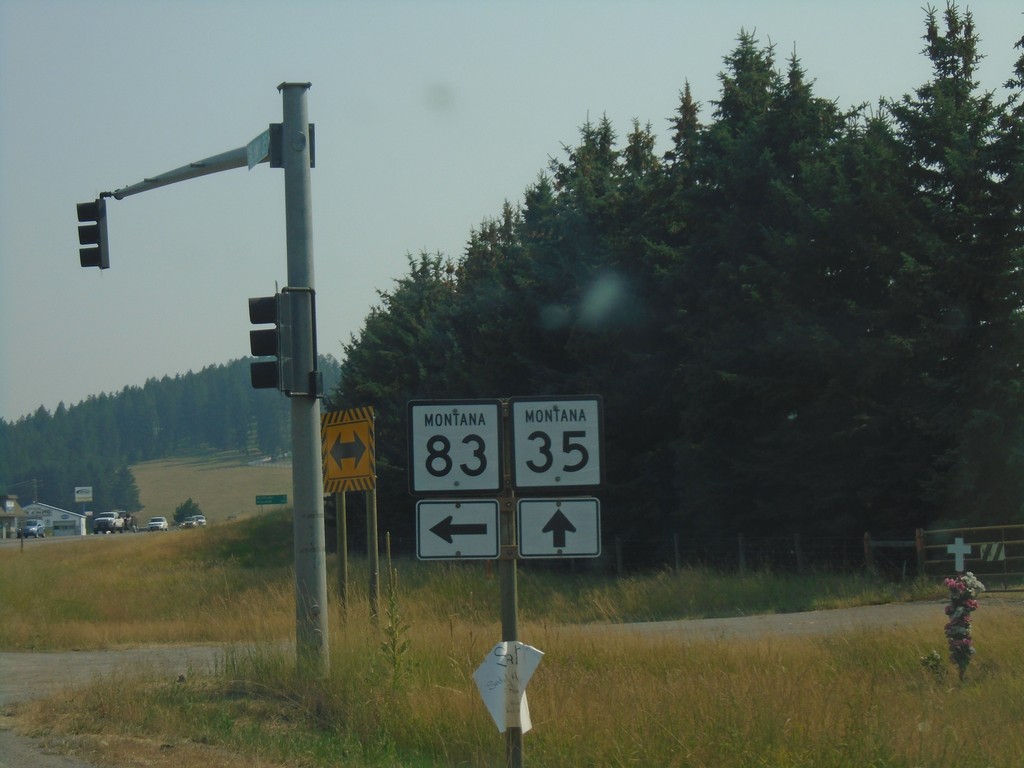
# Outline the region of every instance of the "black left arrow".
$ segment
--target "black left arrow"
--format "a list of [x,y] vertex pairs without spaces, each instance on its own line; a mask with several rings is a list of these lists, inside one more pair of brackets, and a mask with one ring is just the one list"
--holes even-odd
[[486,535],[488,530],[486,523],[464,523],[458,524],[453,522],[453,516],[449,515],[429,529],[430,531],[448,543],[453,543],[453,536],[460,535]]
[[354,459],[354,466],[358,466],[362,458],[366,451],[366,447],[360,438],[358,433],[354,433],[352,442],[342,442],[340,434],[331,450],[331,455],[339,466],[342,467],[342,461],[346,459]]
[[576,528],[568,518],[559,509],[542,529],[542,533],[552,533],[552,546],[555,548],[564,548],[566,545],[566,532],[576,532]]

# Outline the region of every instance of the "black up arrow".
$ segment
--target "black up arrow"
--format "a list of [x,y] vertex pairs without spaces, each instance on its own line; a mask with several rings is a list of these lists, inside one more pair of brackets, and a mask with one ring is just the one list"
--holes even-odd
[[430,531],[448,543],[453,543],[453,536],[460,535],[487,535],[487,523],[481,523],[477,524],[471,523],[457,524],[453,522],[453,516],[449,515],[429,529]]
[[340,434],[330,452],[332,457],[340,468],[344,459],[354,459],[354,466],[358,466],[362,458],[366,451],[366,446],[359,437],[358,433],[354,433],[352,442],[342,442]]
[[576,532],[576,528],[566,516],[559,509],[542,529],[542,533],[552,532],[552,546],[555,548],[564,548],[566,545],[566,532]]

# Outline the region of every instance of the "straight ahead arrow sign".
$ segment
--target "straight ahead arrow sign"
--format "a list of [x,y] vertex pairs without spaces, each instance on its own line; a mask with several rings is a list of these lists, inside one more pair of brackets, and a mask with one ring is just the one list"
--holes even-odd
[[601,552],[600,531],[600,504],[598,498],[588,497],[538,498],[519,499],[517,503],[517,525],[519,553],[523,558],[538,557],[599,557]]

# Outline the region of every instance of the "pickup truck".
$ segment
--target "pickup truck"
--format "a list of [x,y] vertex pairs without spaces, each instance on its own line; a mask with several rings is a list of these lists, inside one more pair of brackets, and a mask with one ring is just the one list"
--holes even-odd
[[127,518],[118,511],[98,513],[93,521],[93,534],[108,533],[123,533],[127,527]]

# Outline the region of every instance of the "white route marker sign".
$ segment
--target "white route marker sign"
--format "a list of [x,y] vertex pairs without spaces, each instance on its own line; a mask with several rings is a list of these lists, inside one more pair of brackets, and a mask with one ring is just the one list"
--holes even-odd
[[502,641],[493,648],[473,676],[485,704],[500,732],[504,732],[510,727],[519,727],[524,734],[532,728],[525,691],[526,686],[540,662],[543,652],[533,647],[517,641]]

